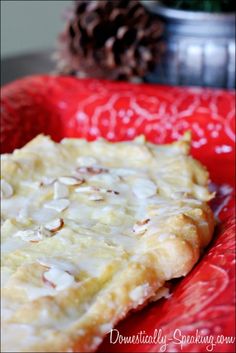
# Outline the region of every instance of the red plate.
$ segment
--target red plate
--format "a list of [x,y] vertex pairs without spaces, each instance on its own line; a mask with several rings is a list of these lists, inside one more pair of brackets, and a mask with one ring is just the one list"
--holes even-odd
[[[65,136],[87,137],[88,141],[100,136],[112,141],[131,139],[140,134],[144,134],[148,140],[158,144],[178,139],[186,130],[191,129],[193,138],[192,153],[208,167],[212,180],[211,187],[217,191],[217,196],[212,205],[219,222],[212,242],[202,258],[188,276],[172,284],[171,297],[150,305],[139,312],[132,314],[118,325],[112,336],[109,334],[98,351],[102,352],[204,352],[208,351],[219,352],[235,352],[234,334],[235,330],[235,320],[234,283],[235,277],[234,208],[233,204],[234,178],[234,118],[235,96],[234,92],[195,88],[185,88],[109,82],[89,79],[82,80],[66,77],[37,76],[24,79],[5,86],[2,90],[2,98],[1,151],[5,153],[22,146],[36,135],[43,132],[58,140]],[[132,337],[137,340],[130,343]]]

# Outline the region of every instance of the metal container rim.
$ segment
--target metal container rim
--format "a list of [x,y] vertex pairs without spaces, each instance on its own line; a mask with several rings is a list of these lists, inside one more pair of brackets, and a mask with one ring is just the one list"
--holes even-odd
[[196,11],[181,10],[170,8],[160,4],[155,0],[140,0],[143,6],[147,8],[147,10],[164,18],[178,20],[193,21],[191,20],[198,21],[206,20],[211,21],[220,21],[235,22],[235,14],[234,12],[226,13],[215,13]]

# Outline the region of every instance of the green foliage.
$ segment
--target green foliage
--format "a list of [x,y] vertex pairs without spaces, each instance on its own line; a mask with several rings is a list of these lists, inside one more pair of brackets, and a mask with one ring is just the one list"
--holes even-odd
[[163,0],[159,2],[168,7],[185,10],[194,11],[200,11],[217,13],[224,12],[234,12],[235,10],[235,4],[234,0]]

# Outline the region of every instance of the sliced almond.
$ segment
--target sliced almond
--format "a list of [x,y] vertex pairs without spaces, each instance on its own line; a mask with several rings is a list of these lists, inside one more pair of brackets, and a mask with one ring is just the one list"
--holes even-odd
[[92,174],[92,175],[104,173],[108,173],[109,171],[108,169],[100,167],[78,167],[77,169],[76,167],[76,172],[78,172],[80,174]]
[[148,228],[147,229],[147,225],[150,221],[150,219],[144,219],[146,220],[138,221],[136,222],[133,228],[133,232],[135,232],[137,234],[142,235],[146,232]]
[[6,199],[6,198],[10,198],[13,194],[13,188],[8,182],[3,179],[1,179],[1,198]]
[[157,186],[149,179],[142,178],[138,178],[134,180],[132,184],[132,189],[137,198],[143,199],[146,198],[150,197],[156,194],[157,190]]
[[70,274],[72,274],[76,272],[77,270],[77,268],[71,263],[63,261],[61,258],[45,257],[41,257],[37,259],[37,261],[40,265],[49,269],[50,268],[57,268]]
[[53,267],[43,273],[42,278],[44,282],[44,283],[48,284],[53,288],[54,288],[59,291],[62,290],[63,290],[69,287],[75,283],[75,280],[73,276],[67,272],[62,270],[58,268]]
[[54,184],[54,195],[53,197],[55,200],[67,197],[69,195],[69,191],[67,186],[57,181]]
[[64,226],[64,222],[62,218],[57,218],[59,219],[56,219],[52,221],[45,224],[44,227],[46,229],[53,233],[59,231]]
[[76,186],[80,185],[85,182],[84,178],[68,177],[64,176],[66,177],[61,177],[59,178],[59,182],[65,185],[72,186]]
[[49,273],[50,268],[48,268],[48,270],[44,272],[43,271],[42,278],[43,282],[47,285],[55,289],[56,288],[56,284],[50,280],[48,280],[47,275],[48,271]]
[[47,238],[47,237],[51,237],[52,235],[50,231],[49,231],[45,228],[43,227],[45,226],[40,226],[35,229],[35,233],[37,234],[40,239]]
[[48,186],[53,184],[56,180],[56,178],[52,177],[43,177],[40,183],[40,186]]
[[68,208],[70,204],[70,201],[67,199],[61,198],[63,199],[60,199],[52,200],[44,204],[44,207],[50,209],[52,209],[58,212],[61,212]]
[[103,201],[106,199],[100,194],[93,194],[89,196],[89,200],[94,201]]
[[[101,188],[94,186],[86,186],[75,189],[75,191],[78,193],[96,193],[97,196],[100,193],[109,193],[115,195],[119,195],[120,193],[118,191],[110,189]],[[102,197],[101,195],[100,197]]]
[[80,187],[75,189],[75,192],[80,193],[92,193],[101,191],[101,189],[97,187],[93,186],[83,186],[85,187]]
[[137,221],[136,224],[140,226],[145,225],[150,222],[150,218],[145,219],[140,221]]
[[109,189],[105,191],[108,193],[110,193],[115,195],[119,195],[120,193],[118,191]]
[[37,262],[42,266],[48,269],[50,269],[52,267],[54,266],[51,266],[50,262],[46,261],[43,259],[37,259]]
[[30,242],[38,242],[44,239],[44,238],[51,237],[52,235],[52,233],[48,230],[42,226],[39,226],[34,229],[30,229],[22,230],[19,231],[14,234],[14,237],[20,237],[22,240]]
[[43,238],[41,233],[34,230],[20,230],[14,234],[14,237],[18,237],[25,241],[32,242],[39,242]]

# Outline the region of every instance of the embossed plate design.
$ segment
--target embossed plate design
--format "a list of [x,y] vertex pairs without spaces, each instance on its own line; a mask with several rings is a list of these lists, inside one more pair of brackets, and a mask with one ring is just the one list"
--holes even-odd
[[[212,181],[211,187],[216,191],[216,198],[212,203],[218,223],[213,241],[197,265],[186,277],[171,284],[171,296],[158,302],[151,304],[139,312],[133,313],[119,324],[113,334],[113,338],[109,334],[98,351],[102,352],[204,352],[208,351],[219,352],[235,352],[235,343],[226,342],[228,336],[233,336],[235,331],[235,304],[234,299],[235,285],[235,263],[234,182],[235,92],[229,91],[194,88],[187,88],[108,82],[91,79],[80,80],[68,77],[34,76],[17,81],[4,87],[1,94],[1,153],[11,152],[15,148],[20,147],[39,133],[50,134],[57,142],[63,137],[84,137],[91,140],[101,136],[111,141],[132,139],[139,134],[144,134],[149,141],[156,143],[168,142],[179,138],[186,130],[191,129],[193,140],[191,153],[208,167]],[[144,338],[132,343],[120,343],[123,337],[132,337],[133,334]]]

